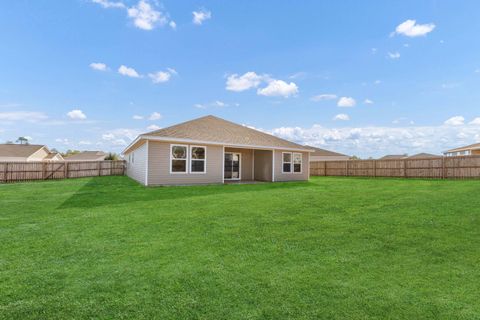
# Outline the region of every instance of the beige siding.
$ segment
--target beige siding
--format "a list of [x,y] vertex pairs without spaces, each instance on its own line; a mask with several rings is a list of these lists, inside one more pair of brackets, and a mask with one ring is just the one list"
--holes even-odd
[[350,157],[348,156],[318,156],[310,155],[310,162],[315,161],[345,161],[350,159]]
[[45,157],[49,154],[47,150],[43,147],[34,153],[30,156],[28,157],[27,161],[40,161],[44,160]]
[[[297,152],[302,154],[302,173],[282,173],[282,150],[275,150],[275,181],[286,181],[305,180],[309,180],[309,152]],[[289,150],[284,152],[290,152]]]
[[[125,154],[125,158],[127,162],[127,168],[126,172],[128,176],[146,186],[146,182],[145,180],[146,176],[147,152],[147,143],[144,144],[137,148],[131,152]],[[129,162],[132,158],[133,155],[133,162]]]
[[225,147],[225,152],[229,152],[240,153],[241,155],[241,180],[253,180],[253,150],[251,149],[233,148]]
[[[148,166],[149,170],[148,183],[150,185],[177,185],[200,184],[223,183],[223,146],[206,145],[206,173],[170,173],[170,145],[176,143],[170,142],[149,141],[149,161]],[[185,145],[184,143],[180,143],[178,144]]]
[[268,150],[254,150],[254,168],[255,180],[262,181],[272,181],[272,151]]

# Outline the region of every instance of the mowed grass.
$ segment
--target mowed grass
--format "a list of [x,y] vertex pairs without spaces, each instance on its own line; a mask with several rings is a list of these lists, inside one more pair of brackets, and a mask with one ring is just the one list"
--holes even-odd
[[475,319],[480,319],[480,181],[438,181],[390,179],[312,178],[309,182],[243,185],[144,188],[126,177],[95,178],[6,185],[0,185],[0,319]]

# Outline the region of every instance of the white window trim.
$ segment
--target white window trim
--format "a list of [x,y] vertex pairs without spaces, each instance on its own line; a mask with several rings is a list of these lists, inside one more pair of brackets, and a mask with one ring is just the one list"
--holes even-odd
[[[289,174],[293,172],[293,153],[291,152],[282,152],[282,164],[281,168],[282,174]],[[290,162],[285,162],[284,159],[284,154],[290,154]],[[286,164],[289,163],[290,165],[290,171],[284,171],[284,164]]]
[[[188,145],[178,144],[170,144],[169,154],[170,154],[169,158],[170,158],[169,164],[170,174],[188,174],[189,172],[189,150],[189,146]],[[186,149],[186,159],[185,157],[186,165],[186,171],[184,172],[173,172],[172,169],[172,162],[173,158],[172,154],[172,150],[174,146],[185,147]],[[184,160],[182,159],[176,159],[179,160]]]
[[[303,172],[303,154],[301,153],[292,153],[292,173],[297,174],[302,174]],[[294,168],[295,164],[294,159],[295,155],[300,155],[300,172],[295,172]]]
[[[207,172],[207,148],[206,146],[196,145],[190,145],[188,159],[189,157],[189,165],[188,170],[190,174],[206,174]],[[205,152],[205,158],[203,159],[192,159],[192,149],[195,147],[200,148],[204,148]],[[204,161],[204,171],[202,172],[194,172],[191,170],[192,166],[192,161]]]

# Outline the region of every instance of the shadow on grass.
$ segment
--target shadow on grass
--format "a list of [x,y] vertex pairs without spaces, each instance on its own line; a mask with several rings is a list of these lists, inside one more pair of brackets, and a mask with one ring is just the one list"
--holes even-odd
[[102,177],[100,178],[93,178],[83,186],[73,195],[61,204],[57,209],[76,208],[89,208],[112,205],[126,204],[135,202],[150,201],[156,201],[180,199],[231,194],[246,192],[260,192],[290,189],[305,188],[315,187],[315,184],[307,181],[297,182],[288,182],[266,183],[261,184],[225,185],[176,186],[162,187],[144,187],[127,177]]

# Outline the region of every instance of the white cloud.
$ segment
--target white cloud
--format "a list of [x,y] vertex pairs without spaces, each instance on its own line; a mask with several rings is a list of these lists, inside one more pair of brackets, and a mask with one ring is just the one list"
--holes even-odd
[[143,130],[133,129],[120,128],[118,129],[111,130],[102,134],[102,140],[113,146],[124,146],[128,144],[127,141],[133,141],[138,135],[142,133]]
[[438,154],[445,150],[458,146],[470,144],[480,140],[480,127],[471,125],[457,126],[424,126],[380,127],[373,126],[365,127],[354,127],[326,128],[320,125],[314,125],[308,128],[296,127],[281,127],[268,131],[282,138],[299,143],[322,147],[344,153],[363,157],[376,156],[382,156],[386,154],[412,154],[423,152]]
[[172,75],[176,75],[177,74],[176,70],[169,68],[168,67],[166,71],[160,71],[153,73],[148,74],[148,75],[151,79],[153,83],[162,83],[167,82],[171,79]]
[[82,145],[90,145],[93,143],[91,142],[86,140],[82,140],[77,144]]
[[288,83],[282,80],[273,79],[267,74],[260,75],[250,71],[240,76],[237,74],[232,74],[227,77],[226,90],[240,92],[254,88],[258,88],[262,84],[266,84],[266,86],[257,90],[257,95],[270,96],[281,96],[285,98],[298,93],[298,88],[296,84],[292,82]]
[[261,83],[264,80],[265,76],[258,75],[254,72],[247,72],[243,75],[238,77],[238,74],[233,74],[228,77],[226,85],[226,90],[238,92],[244,91],[249,89],[258,87]]
[[356,104],[356,102],[354,98],[350,97],[342,97],[338,100],[337,105],[339,107],[354,107]]
[[104,8],[125,8],[125,5],[121,2],[105,0],[91,0],[92,2],[100,5]]
[[128,67],[124,65],[121,65],[118,69],[118,73],[122,75],[130,77],[137,78],[141,77],[135,69]]
[[154,112],[149,116],[148,120],[149,120],[153,121],[158,120],[162,118],[162,115],[161,114],[157,112]]
[[171,21],[170,20],[169,25],[173,30],[176,30],[177,26],[176,22],[175,21]]
[[337,95],[333,94],[322,94],[314,96],[309,100],[317,102],[321,101],[337,99]]
[[12,112],[0,112],[0,121],[17,121],[36,122],[47,119],[48,118],[45,114],[41,112],[19,111],[16,111]]
[[391,59],[399,59],[401,55],[400,54],[399,52],[388,52],[388,57]]
[[292,82],[288,83],[282,80],[273,80],[268,83],[267,87],[258,89],[257,92],[259,95],[268,96],[280,96],[286,98],[287,98],[298,93],[298,88],[296,84]]
[[206,105],[200,104],[194,104],[194,107],[200,109],[205,109],[208,107]]
[[55,139],[55,142],[65,145],[69,145],[70,143],[69,139],[65,138],[59,138]]
[[444,124],[450,126],[459,126],[464,125],[465,121],[465,118],[462,116],[455,116],[445,121]]
[[133,19],[134,25],[138,28],[145,30],[151,30],[157,25],[163,26],[168,23],[168,17],[161,12],[155,9],[148,1],[144,0],[140,0],[137,5],[132,7],[127,10],[128,16]]
[[333,119],[334,120],[346,121],[350,120],[350,119],[349,115],[345,114],[340,114],[336,115]]
[[89,65],[91,69],[98,71],[107,71],[108,69],[107,65],[103,63],[92,63]]
[[132,118],[135,120],[142,120],[145,118],[143,116],[139,115],[134,115]]
[[148,125],[147,130],[152,131],[158,130],[162,128],[161,127],[157,125],[154,124],[149,126]]
[[364,104],[374,104],[374,102],[373,101],[369,99],[365,99],[364,102]]
[[475,125],[480,125],[480,117],[478,117],[474,119],[468,124]]
[[479,68],[474,71],[476,73],[480,73],[480,68]]
[[204,9],[200,9],[202,10],[192,12],[193,16],[193,23],[197,25],[202,25],[204,21],[205,21],[211,18],[211,12]]
[[376,54],[378,50],[377,48],[371,48],[371,52],[372,54]]
[[67,113],[67,115],[70,119],[77,120],[83,120],[87,119],[87,117],[83,112],[83,111],[78,109],[74,109]]
[[378,85],[382,83],[382,81],[380,80],[375,80],[374,83],[376,85]]
[[395,32],[392,33],[392,35],[398,34],[410,37],[413,37],[424,36],[434,30],[435,26],[436,25],[432,23],[426,24],[418,24],[417,25],[416,20],[407,20],[402,23],[396,27]]

